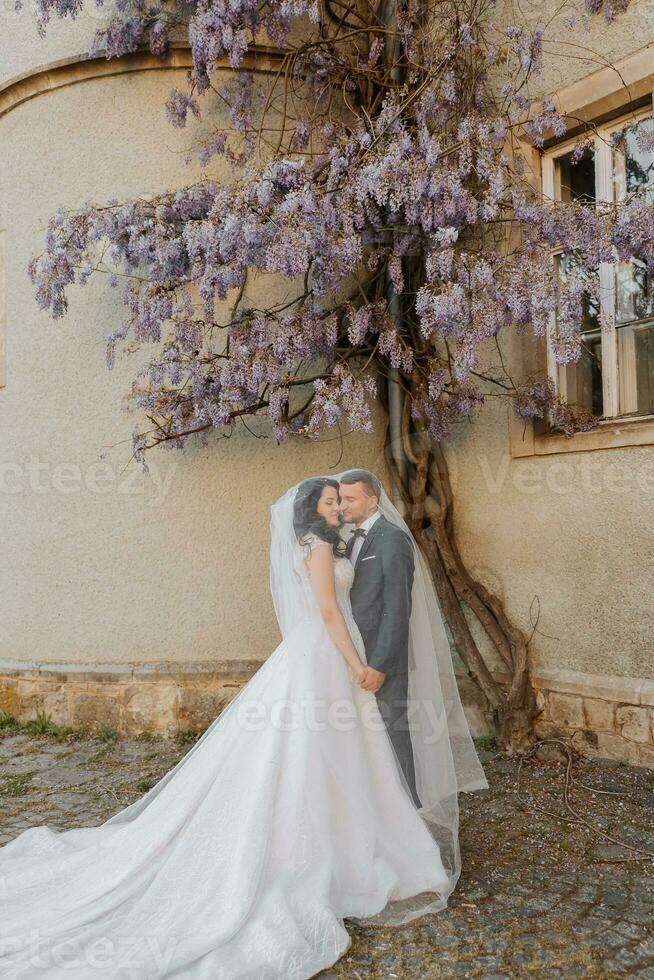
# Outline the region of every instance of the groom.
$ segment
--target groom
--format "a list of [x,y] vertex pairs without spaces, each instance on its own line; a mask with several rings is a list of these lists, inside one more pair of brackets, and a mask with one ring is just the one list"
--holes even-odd
[[343,474],[340,484],[341,511],[344,521],[355,525],[347,546],[346,555],[355,567],[355,574],[350,593],[353,616],[364,641],[367,666],[359,682],[361,687],[375,693],[378,705],[416,805],[422,806],[416,790],[414,764],[407,714],[409,625],[414,567],[413,545],[403,530],[385,518],[378,509],[382,486],[375,476],[367,470],[355,469]]

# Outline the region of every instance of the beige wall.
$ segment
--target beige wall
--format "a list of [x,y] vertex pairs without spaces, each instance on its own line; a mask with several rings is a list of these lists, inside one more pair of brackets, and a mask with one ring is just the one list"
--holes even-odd
[[183,84],[183,73],[150,71],[75,84],[28,100],[1,118],[2,182],[6,206],[7,302],[8,307],[6,387],[0,389],[0,522],[2,529],[0,660],[112,662],[173,660],[179,662],[239,659],[264,660],[279,640],[268,590],[269,507],[285,488],[307,475],[359,465],[380,469],[382,435],[346,437],[342,454],[338,439],[321,445],[296,442],[283,445],[244,434],[179,451],[150,453],[150,479],[130,460],[132,428],[140,419],[121,410],[131,381],[148,351],[118,361],[113,373],[106,370],[104,336],[121,321],[122,303],[99,280],[70,292],[70,313],[59,322],[37,309],[25,268],[32,253],[42,246],[45,223],[56,208],[156,191],[188,181],[194,172],[183,163],[189,137],[167,124],[161,107],[172,84]]
[[654,604],[652,598],[652,555],[654,551],[654,447],[637,447],[512,459],[509,451],[507,406],[493,399],[473,426],[466,425],[447,448],[455,496],[455,518],[460,548],[473,574],[502,597],[513,620],[530,636],[537,617],[538,624],[530,646],[536,670],[559,668],[587,673],[654,678]]
[[30,73],[36,68],[64,59],[75,58],[89,51],[95,31],[107,22],[109,7],[97,7],[94,0],[84,4],[84,10],[73,20],[67,18],[63,21],[53,15],[44,37],[39,36],[34,15],[30,3],[24,3],[22,11],[14,11],[14,0],[4,0],[0,5],[0,85],[23,74]]
[[[558,46],[548,45],[542,74],[531,78],[531,92],[537,96],[546,94],[611,64],[654,40],[654,0],[631,0],[628,9],[609,24],[602,13],[590,16],[585,13],[583,0],[562,4],[554,0],[530,0],[519,4],[506,0],[498,6],[498,21],[502,23],[519,24],[546,25],[548,38],[559,42]],[[566,22],[574,17],[574,24],[570,30]]]

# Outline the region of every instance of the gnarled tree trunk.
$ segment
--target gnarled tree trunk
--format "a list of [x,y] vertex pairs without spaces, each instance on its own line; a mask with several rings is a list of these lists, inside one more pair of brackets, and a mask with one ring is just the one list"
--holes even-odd
[[[394,481],[406,507],[405,519],[415,537],[430,568],[442,612],[450,628],[456,648],[471,677],[485,697],[500,746],[511,754],[527,751],[534,743],[533,721],[539,712],[530,678],[528,648],[524,635],[509,619],[500,600],[468,572],[456,545],[453,512],[453,497],[446,460],[441,444],[412,422],[410,409],[412,394],[417,383],[417,378],[405,379],[409,392],[403,391],[392,377],[389,381],[387,455]],[[462,607],[463,602],[474,612],[505,666],[510,678],[507,690],[494,678],[484,660],[472,635]]]

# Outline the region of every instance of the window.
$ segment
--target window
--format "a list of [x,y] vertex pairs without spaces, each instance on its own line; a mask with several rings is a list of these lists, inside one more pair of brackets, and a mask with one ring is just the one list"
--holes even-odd
[[[606,263],[599,267],[599,304],[587,300],[581,337],[581,355],[578,361],[565,365],[556,364],[550,342],[556,327],[555,315],[550,322],[547,350],[549,372],[561,397],[571,406],[585,409],[605,420],[619,419],[624,420],[654,416],[654,284],[639,259],[613,265]],[[654,201],[654,120],[650,107],[597,128],[591,146],[579,156],[572,153],[573,140],[559,146],[543,155],[543,190],[546,196],[562,202],[582,201],[592,207],[597,202],[619,201],[635,191],[644,189],[648,199]],[[571,260],[555,250],[552,257],[562,277],[569,275],[572,268]]]

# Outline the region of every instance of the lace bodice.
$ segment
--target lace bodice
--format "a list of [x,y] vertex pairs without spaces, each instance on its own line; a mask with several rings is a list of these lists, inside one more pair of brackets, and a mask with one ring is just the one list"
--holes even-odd
[[336,598],[354,643],[363,661],[365,662],[365,650],[362,637],[354,619],[352,612],[349,594],[354,578],[355,572],[354,567],[348,558],[340,557],[334,559],[334,571]]
[[[350,601],[349,594],[354,578],[355,572],[354,567],[348,558],[342,557],[334,557],[334,575],[336,599],[356,647],[365,663],[364,643],[353,616]],[[324,542],[312,535],[308,539],[313,546],[326,546]]]
[[[339,605],[345,612],[345,607],[349,607],[348,597],[354,578],[354,567],[348,558],[334,556],[334,573],[336,596]],[[307,536],[307,543],[312,547],[327,547],[331,552],[331,545],[312,534]],[[296,560],[299,565],[307,555],[301,546],[297,550]]]
[[347,600],[354,578],[354,567],[348,558],[342,557],[334,559],[334,573],[337,596],[338,601]]

